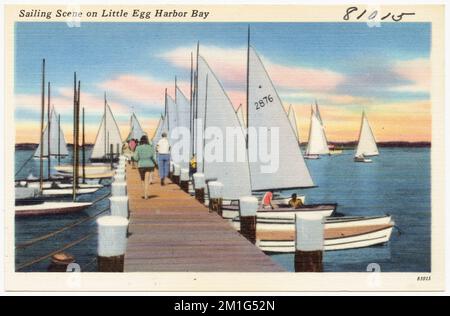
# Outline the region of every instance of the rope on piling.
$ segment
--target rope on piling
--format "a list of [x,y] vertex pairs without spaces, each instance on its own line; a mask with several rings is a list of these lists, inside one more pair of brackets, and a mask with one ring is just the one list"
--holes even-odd
[[16,249],[21,249],[26,248],[35,244],[41,241],[46,240],[65,231],[77,226],[81,224],[89,221],[97,217],[105,212],[109,210],[109,206],[103,209],[94,215],[82,219],[77,221],[75,221],[57,230],[42,236],[38,237],[26,242],[16,245]]
[[25,268],[40,262],[49,258],[58,253],[73,247],[74,246],[94,236],[96,234],[92,233],[91,233],[73,242],[72,242],[57,250],[44,256],[43,256],[21,265],[17,267],[16,271],[19,271]]

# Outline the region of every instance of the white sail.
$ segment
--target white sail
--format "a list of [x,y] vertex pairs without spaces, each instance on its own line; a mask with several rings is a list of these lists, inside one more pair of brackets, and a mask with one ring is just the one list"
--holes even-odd
[[172,134],[172,133],[178,125],[178,112],[177,105],[171,96],[167,95],[166,97],[167,109],[167,121],[168,135],[168,139],[170,144],[173,145],[173,144],[175,140]]
[[244,130],[246,127],[246,125],[244,115],[243,108],[241,104],[236,111],[236,113],[238,117],[240,124]]
[[148,134],[142,129],[142,128],[135,114],[136,113],[133,113],[130,120],[130,132],[127,138],[127,140],[134,139],[140,140],[141,137]]
[[[203,142],[203,136],[202,138],[204,127],[205,110],[206,92],[206,77],[209,75],[210,71],[209,67],[204,60],[205,59],[198,57],[198,70],[196,78],[197,78],[197,84],[195,98],[195,103],[193,104],[195,115],[196,124],[194,124],[194,150],[196,154],[202,149],[198,146],[202,146]],[[203,162],[202,159],[197,159],[197,169],[202,171],[203,165],[202,167]],[[198,126],[202,126],[203,130],[198,130]]]
[[[186,130],[190,132],[190,102],[180,89],[176,86],[176,95],[177,115],[178,113],[177,120],[177,126]],[[174,161],[175,163],[179,163],[182,168],[189,168],[189,161],[191,157],[190,151],[191,149],[190,143],[188,143],[188,146],[179,146],[180,151],[178,154],[181,159],[177,159],[180,161]],[[188,138],[183,140],[190,142],[190,133],[186,134]],[[171,155],[173,159],[176,155]]]
[[[223,199],[236,200],[243,196],[251,195],[251,187],[249,166],[246,153],[245,136],[232,104],[223,88],[215,75],[202,57],[198,57],[200,62],[209,69],[208,75],[205,129],[212,128],[223,135],[227,135],[227,129],[235,131],[237,133],[232,144],[227,145],[227,141],[222,141],[223,151],[223,157],[222,161],[213,161],[205,158],[203,171],[207,179],[216,179],[224,185],[223,190]],[[205,139],[205,148],[207,148],[215,139]]]
[[155,147],[157,143],[161,138],[162,132],[163,132],[164,124],[164,117],[161,115],[160,119],[159,119],[157,127],[154,134],[152,138],[152,142]]
[[314,155],[329,154],[329,150],[326,138],[324,129],[315,111],[311,111],[311,115],[310,130],[308,144],[306,152],[307,155]]
[[[52,108],[50,116],[50,156],[57,156],[59,155],[64,156],[68,155],[67,147],[64,136],[63,131],[59,128],[58,123],[58,117],[54,108]],[[43,137],[43,156],[48,158],[48,122],[44,130]],[[40,157],[41,144],[40,143],[37,149],[34,154],[34,157]],[[59,144],[59,151],[58,148],[58,142]]]
[[[314,185],[300,150],[298,140],[291,126],[287,115],[280,99],[259,57],[253,48],[249,47],[248,101],[249,103],[248,123],[249,128],[268,128],[270,133],[270,129],[274,127],[278,128],[279,132],[278,147],[279,145],[279,152],[278,171],[271,173],[263,173],[262,168],[265,163],[258,158],[255,162],[250,161],[250,165],[252,185],[253,190],[281,189],[305,187],[310,187]],[[249,149],[253,152],[257,152],[254,146],[258,145],[249,141]]]
[[374,156],[379,154],[375,138],[366,116],[363,111],[362,117],[361,126],[358,144],[355,156]]
[[91,154],[91,159],[97,159],[108,158],[110,151],[110,146],[112,143],[114,150],[115,154],[117,151],[117,147],[121,148],[122,140],[119,128],[108,104],[105,108],[106,111],[103,116],[96,138],[95,142],[94,147]]
[[300,142],[298,128],[296,116],[295,112],[293,109],[292,105],[290,105],[288,112],[288,117],[295,134],[298,141]]

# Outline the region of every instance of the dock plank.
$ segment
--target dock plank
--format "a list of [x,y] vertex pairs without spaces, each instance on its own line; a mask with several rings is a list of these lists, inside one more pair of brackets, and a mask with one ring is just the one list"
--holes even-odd
[[128,164],[126,171],[130,213],[129,237],[125,258],[125,272],[281,272],[286,271],[236,231],[229,222],[215,213],[210,213],[207,207],[198,202],[195,198],[181,190],[179,186],[168,181],[167,185],[163,186],[157,181],[150,186],[150,197],[147,201],[142,198],[143,190],[137,169],[133,169]]

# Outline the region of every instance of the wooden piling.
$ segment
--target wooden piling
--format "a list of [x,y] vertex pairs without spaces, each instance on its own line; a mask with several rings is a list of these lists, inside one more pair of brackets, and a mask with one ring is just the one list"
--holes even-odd
[[209,208],[210,212],[215,212],[222,216],[222,198],[223,184],[217,181],[212,181],[208,183],[209,201]]
[[254,244],[256,243],[256,214],[258,207],[258,198],[251,196],[243,197],[239,198],[240,220],[240,233],[248,240]]
[[188,193],[189,191],[189,169],[185,168],[182,168],[180,172],[180,187],[184,192]]
[[200,203],[204,204],[205,202],[205,177],[203,173],[195,173],[193,176],[194,187],[195,193],[195,197]]
[[323,259],[324,237],[324,230],[323,217],[319,215],[313,215],[309,214],[305,215],[299,215],[297,214],[295,219],[296,231],[295,241],[296,245],[296,250],[294,258],[295,262],[295,272],[323,272]]
[[97,218],[98,232],[98,254],[97,258],[98,266],[98,272],[124,272],[124,258],[126,250],[127,241],[128,219],[118,216],[104,216],[98,219]]
[[178,186],[180,183],[180,179],[181,169],[179,165],[178,164],[174,164],[173,167],[173,174],[172,178],[173,183],[177,184]]
[[109,198],[110,202],[110,211],[112,216],[118,216],[129,219],[129,206],[128,204],[129,200],[127,196],[113,196]]

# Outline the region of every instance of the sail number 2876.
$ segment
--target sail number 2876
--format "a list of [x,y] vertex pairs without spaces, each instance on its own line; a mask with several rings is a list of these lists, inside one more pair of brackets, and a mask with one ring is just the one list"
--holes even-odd
[[258,110],[273,102],[273,98],[270,94],[268,95],[261,98],[261,99],[254,103],[256,108],[256,110]]

